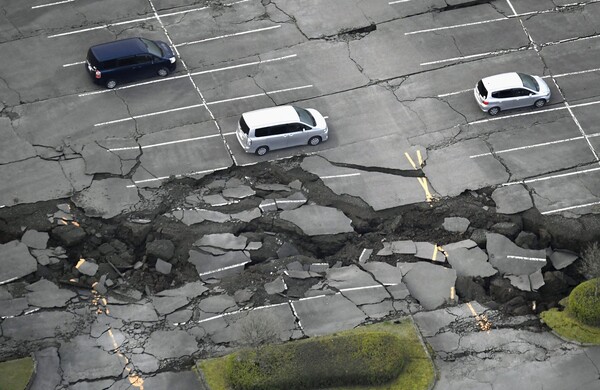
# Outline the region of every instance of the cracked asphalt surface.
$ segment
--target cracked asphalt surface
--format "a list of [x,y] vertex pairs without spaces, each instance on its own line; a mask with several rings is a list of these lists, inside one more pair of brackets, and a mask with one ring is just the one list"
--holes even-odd
[[[552,308],[579,277],[573,263],[584,243],[598,238],[600,204],[597,59],[600,2],[546,0],[270,1],[244,0],[227,2],[166,0],[40,2],[31,0],[1,5],[0,26],[0,174],[1,270],[0,293],[2,360],[33,352],[39,364],[34,388],[52,389],[195,388],[202,385],[188,369],[194,359],[224,353],[239,343],[239,326],[256,312],[276,319],[280,340],[323,334],[400,315],[412,315],[431,348],[440,374],[436,389],[473,388],[598,389],[600,351],[562,342],[540,325],[531,303]],[[331,139],[320,145],[274,151],[263,157],[243,153],[234,133],[242,111],[290,103],[316,108],[327,117]],[[163,40],[175,47],[180,61],[173,75],[103,90],[92,84],[82,62],[90,45],[132,36]],[[520,109],[490,118],[475,105],[471,90],[479,78],[507,70],[542,75],[552,89],[552,101],[542,110]],[[464,230],[452,230],[448,217],[466,217]],[[476,269],[474,283],[465,285],[464,272]],[[550,256],[559,253],[570,259],[563,267]],[[453,261],[450,244],[463,262]]]

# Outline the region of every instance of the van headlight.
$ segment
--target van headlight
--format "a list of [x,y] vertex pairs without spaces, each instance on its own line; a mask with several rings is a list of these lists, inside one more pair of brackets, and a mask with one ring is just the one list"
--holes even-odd
[[176,61],[176,57],[172,56],[174,57],[170,57],[169,60],[171,64],[175,63]]

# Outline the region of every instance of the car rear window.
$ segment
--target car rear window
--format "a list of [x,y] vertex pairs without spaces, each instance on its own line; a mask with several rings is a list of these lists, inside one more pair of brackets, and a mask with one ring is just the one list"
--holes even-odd
[[477,84],[477,88],[479,93],[483,98],[487,98],[488,94],[488,92],[484,85],[482,80],[480,80]]
[[98,62],[91,49],[89,49],[87,55],[87,60],[92,66],[97,67],[98,67]]
[[239,123],[240,129],[247,135],[249,132],[249,128],[245,121],[243,116],[241,116]]
[[517,73],[523,83],[523,86],[529,89],[534,91],[539,92],[539,86],[536,80],[531,76],[526,74],[518,73]]
[[316,126],[316,122],[314,118],[310,113],[310,112],[302,108],[293,106],[298,115],[301,122],[312,126]]

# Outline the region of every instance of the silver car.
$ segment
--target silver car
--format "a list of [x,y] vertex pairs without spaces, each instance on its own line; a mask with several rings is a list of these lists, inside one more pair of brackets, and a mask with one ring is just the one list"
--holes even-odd
[[306,109],[289,105],[249,111],[241,115],[236,133],[239,142],[245,152],[254,153],[261,156],[272,150],[302,145],[308,145],[315,146],[328,139],[328,128],[324,117],[317,111],[310,108]]
[[528,75],[523,73],[512,72],[492,76],[481,79],[476,85],[474,89],[475,98],[481,110],[493,116],[504,110],[529,106],[542,107],[550,100],[551,92],[548,86],[541,77]]

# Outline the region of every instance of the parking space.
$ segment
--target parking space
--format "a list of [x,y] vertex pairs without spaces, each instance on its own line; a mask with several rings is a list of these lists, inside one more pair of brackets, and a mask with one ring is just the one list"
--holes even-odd
[[[6,84],[0,86],[13,115],[12,128],[17,135],[32,144],[59,150],[72,158],[86,158],[81,150],[96,150],[89,144],[108,145],[116,157],[129,148],[138,147],[140,164],[132,173],[133,185],[157,186],[167,177],[185,175],[200,176],[235,164],[244,165],[302,154],[334,155],[337,162],[387,168],[413,146],[434,151],[424,163],[432,189],[442,195],[459,193],[474,186],[497,185],[598,163],[599,132],[595,124],[600,89],[595,81],[600,70],[594,59],[600,45],[594,30],[600,3],[594,0],[573,6],[544,0],[510,1],[449,6],[443,1],[377,1],[367,8],[341,1],[324,2],[282,1],[276,7],[253,0],[230,1],[218,7],[189,4],[184,1],[130,1],[116,5],[104,2],[105,11],[94,15],[96,4],[78,0],[54,4],[30,1],[12,7],[6,12],[20,22],[21,35],[4,28],[0,48],[10,56],[22,58],[28,66],[4,67],[0,75]],[[134,35],[163,40],[175,47],[181,61],[175,74],[123,85],[109,91],[93,84],[82,67],[88,46]],[[321,145],[274,151],[262,157],[244,153],[235,136],[239,115],[245,111],[290,103],[316,108],[327,117],[331,139]],[[490,119],[474,102],[472,88],[481,77],[509,71],[519,71],[543,76],[553,91],[550,105],[539,110],[519,109]],[[359,158],[335,150],[361,151],[361,144],[386,150],[387,155],[372,153]],[[462,180],[451,179],[464,166],[479,172]],[[549,204],[568,208],[559,190]],[[376,180],[368,174],[358,182],[344,185],[352,188]],[[574,206],[594,200],[565,195]],[[400,150],[382,147],[392,138]],[[11,200],[3,195],[1,204],[11,204]],[[332,12],[340,17],[322,18]],[[423,12],[431,8],[444,12]]]

